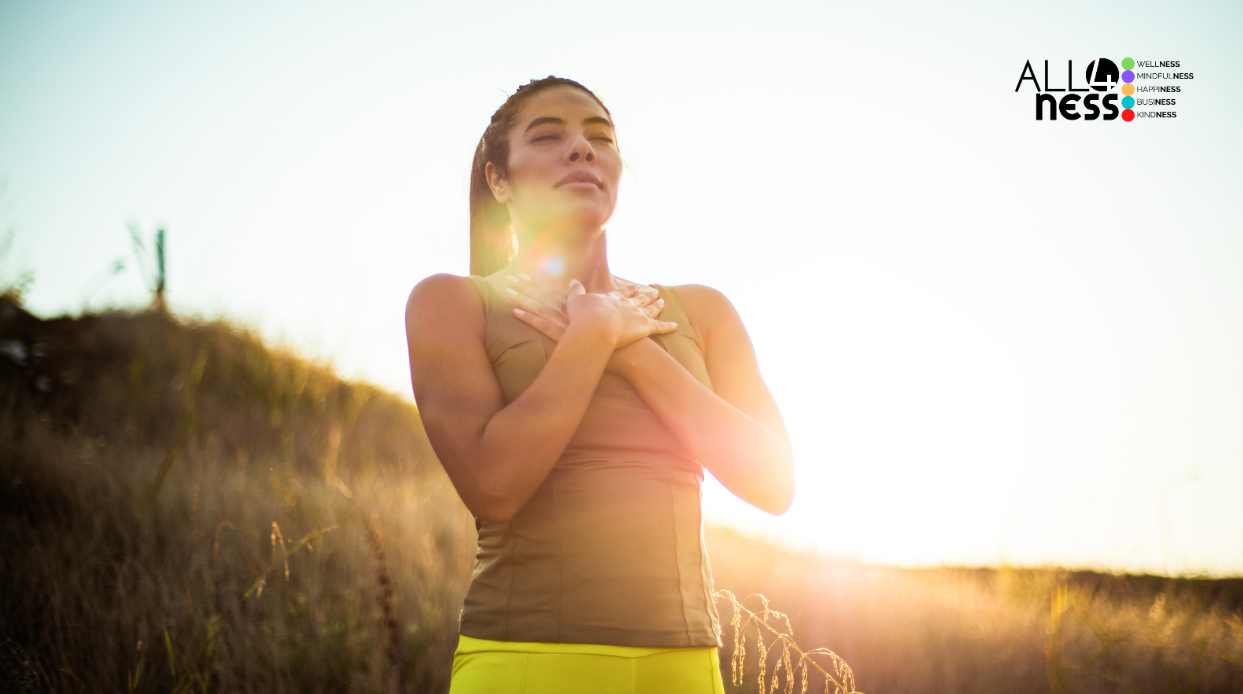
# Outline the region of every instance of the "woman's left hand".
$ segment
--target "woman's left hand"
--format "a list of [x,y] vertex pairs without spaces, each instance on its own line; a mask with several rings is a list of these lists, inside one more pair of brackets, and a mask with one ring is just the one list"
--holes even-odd
[[[565,299],[569,290],[568,286],[550,298],[525,273],[504,274],[500,279],[505,293],[517,304],[521,311],[515,311],[516,317],[535,328],[555,341],[559,341],[565,331],[569,321],[565,311]],[[622,287],[606,293],[617,300],[631,302],[654,319],[664,309],[664,301],[655,287],[618,280]]]

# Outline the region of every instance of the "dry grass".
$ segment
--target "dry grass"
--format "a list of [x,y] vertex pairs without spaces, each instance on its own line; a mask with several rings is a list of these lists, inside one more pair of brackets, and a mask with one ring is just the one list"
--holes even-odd
[[[725,528],[708,528],[706,533],[718,585],[726,585],[737,594],[760,592],[789,611],[788,619],[802,643],[830,646],[851,665],[860,690],[871,692],[1243,692],[1243,579],[1184,579],[1071,571],[1063,569],[965,568],[903,569],[849,563],[764,545]],[[761,692],[753,680],[745,691]]]
[[[21,379],[0,378],[0,542],[6,548],[0,595],[0,691],[264,692],[445,691],[458,618],[473,559],[475,527],[426,444],[416,412],[405,401],[367,385],[341,383],[329,368],[265,346],[252,335],[224,323],[173,322],[153,314],[114,313],[40,325],[53,392],[39,399]],[[884,692],[1243,691],[1243,592],[1239,582],[1091,575],[1055,570],[903,570],[844,563],[764,544],[725,529],[706,529],[722,614],[733,617],[722,655],[730,691],[853,691]]]
[[[751,594],[761,602],[758,614],[749,609],[728,589],[714,591],[714,601],[727,600],[731,608],[732,650],[730,657],[731,684],[735,687],[741,686],[745,675],[746,639],[746,626],[755,627],[756,636],[758,671],[756,681],[757,689],[763,692],[775,692],[781,682],[780,676],[783,671],[785,676],[783,692],[793,692],[793,677],[800,676],[799,694],[807,694],[809,683],[809,671],[815,669],[824,679],[823,693],[843,694],[863,694],[854,689],[854,674],[845,660],[829,649],[820,648],[805,652],[794,639],[793,628],[786,614],[770,607],[767,597],[759,593]],[[780,642],[782,650],[770,680],[766,681],[769,654],[776,642]],[[827,656],[832,672],[825,670],[815,658],[818,654]],[[767,621],[771,618],[785,622],[781,631]],[[798,664],[791,661],[791,650],[798,655]],[[773,642],[766,641],[769,633],[776,637]]]

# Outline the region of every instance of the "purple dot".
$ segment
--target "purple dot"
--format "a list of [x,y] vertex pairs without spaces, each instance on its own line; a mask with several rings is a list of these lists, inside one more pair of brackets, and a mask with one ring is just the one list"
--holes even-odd
[[1134,72],[1130,70],[1127,70],[1123,72],[1121,77],[1123,82],[1130,83],[1134,80],[1135,76]]

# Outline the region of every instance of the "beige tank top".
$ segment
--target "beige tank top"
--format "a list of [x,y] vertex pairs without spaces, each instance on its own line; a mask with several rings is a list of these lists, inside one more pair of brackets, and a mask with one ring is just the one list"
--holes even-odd
[[[703,469],[625,379],[605,372],[579,426],[560,459],[527,503],[506,523],[476,519],[478,545],[471,580],[460,615],[460,634],[495,640],[584,643],[658,647],[721,646],[719,617],[712,599],[713,578],[704,540],[701,512]],[[512,315],[513,304],[494,282],[500,272],[485,277],[471,275],[484,306],[486,351],[508,404],[536,378],[557,343]],[[652,337],[705,386],[712,387],[704,361],[704,343],[671,287],[654,284],[666,302],[659,319],[678,322],[678,331]]]

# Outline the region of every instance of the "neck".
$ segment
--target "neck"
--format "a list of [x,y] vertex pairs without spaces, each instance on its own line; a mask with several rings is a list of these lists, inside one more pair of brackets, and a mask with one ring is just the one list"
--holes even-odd
[[519,234],[519,249],[508,267],[515,272],[523,272],[533,278],[537,283],[566,288],[572,279],[578,279],[587,292],[608,292],[616,288],[607,261],[605,231],[599,228],[595,233],[573,230],[568,233],[544,233],[536,235]]

